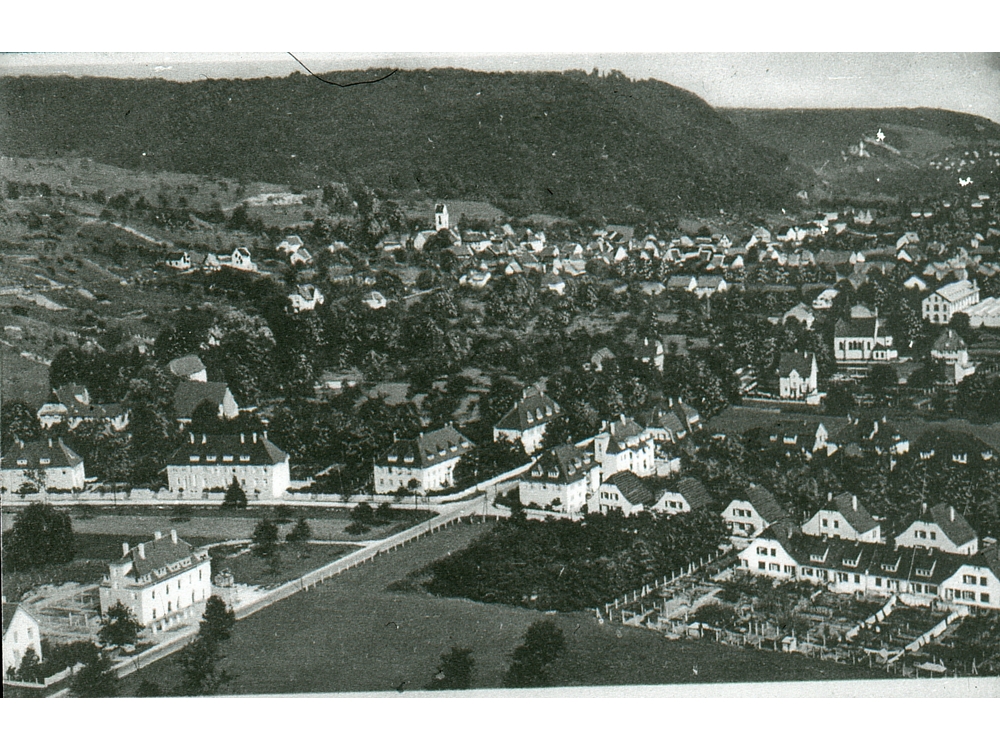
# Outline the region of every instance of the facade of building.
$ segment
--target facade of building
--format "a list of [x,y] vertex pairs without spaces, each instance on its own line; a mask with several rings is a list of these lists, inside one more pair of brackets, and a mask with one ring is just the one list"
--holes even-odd
[[671,515],[699,510],[709,507],[713,501],[711,496],[701,482],[691,477],[684,477],[676,482],[675,486],[660,494],[652,508],[653,512]]
[[654,502],[654,494],[642,478],[630,472],[625,471],[613,475],[602,480],[596,493],[590,499],[588,506],[590,512],[606,514],[613,509],[617,509],[627,517],[651,507]]
[[535,505],[540,508],[555,511],[570,517],[577,517],[588,507],[591,496],[599,489],[600,467],[592,457],[573,445],[568,444],[555,447],[541,454],[528,472],[518,481],[520,502],[525,506]]
[[10,669],[18,669],[24,656],[29,649],[33,649],[40,661],[44,658],[42,650],[40,629],[38,621],[21,605],[15,602],[2,601],[2,662],[3,674],[5,679]]
[[969,307],[965,311],[969,317],[970,327],[973,328],[985,327],[990,328],[1000,328],[1000,299],[993,297],[987,297],[977,304]]
[[61,438],[49,438],[29,442],[15,440],[0,459],[0,490],[16,494],[25,484],[38,490],[82,490],[85,486],[85,471],[83,459],[65,444]]
[[924,299],[922,305],[922,318],[934,324],[948,324],[955,313],[965,311],[980,302],[980,291],[975,281],[961,280],[945,285]]
[[789,515],[769,491],[762,487],[752,485],[738,497],[733,499],[721,514],[733,537],[752,538],[759,535],[772,524],[789,521]]
[[212,594],[211,559],[207,549],[197,549],[178,537],[174,529],[167,536],[155,531],[153,540],[130,547],[128,543],[123,543],[122,557],[108,564],[108,572],[99,586],[101,610],[104,614],[117,603],[121,603],[132,612],[139,624],[156,632],[187,624],[194,624],[204,611],[205,604]]
[[814,536],[826,536],[870,543],[878,543],[882,541],[880,525],[858,500],[857,496],[849,493],[842,493],[835,497],[830,494],[824,506],[802,525],[802,533]]
[[451,228],[449,218],[448,209],[445,204],[437,204],[435,207],[435,214],[434,218],[435,226],[435,232],[445,231]]
[[129,413],[119,403],[102,404],[92,403],[87,386],[69,384],[54,390],[57,401],[43,404],[37,413],[40,424],[47,429],[57,424],[65,423],[72,431],[84,423],[102,423],[107,430],[120,431],[128,427]]
[[933,548],[953,554],[972,555],[979,551],[979,539],[977,534],[961,513],[952,506],[942,502],[931,507],[924,503],[919,514],[910,521],[905,523],[904,531],[895,537],[896,546],[926,548]]
[[318,305],[322,305],[325,301],[325,297],[319,289],[310,283],[303,285],[298,285],[296,292],[287,295],[288,300],[293,312],[297,313],[314,310]]
[[595,459],[601,466],[602,475],[607,477],[626,470],[641,477],[651,476],[656,472],[654,443],[652,435],[634,421],[622,415],[620,419],[605,425],[605,429],[594,439]]
[[417,438],[397,441],[375,462],[374,477],[375,492],[379,494],[391,494],[402,489],[424,493],[441,490],[454,485],[454,471],[461,458],[474,447],[472,442],[450,424],[440,429],[426,433],[421,433]]
[[189,495],[210,491],[224,491],[235,479],[249,497],[257,496],[271,498],[281,496],[290,485],[289,455],[269,441],[265,432],[234,435],[196,435],[191,432],[188,442],[174,453],[168,461],[167,469],[168,485],[171,492],[182,492]]
[[520,442],[528,455],[532,455],[539,449],[547,424],[562,413],[558,404],[536,388],[529,388],[522,392],[522,397],[515,405],[493,428],[493,441]]
[[804,400],[818,391],[818,371],[816,359],[812,352],[781,352],[777,373],[779,381],[779,394],[782,399]]
[[849,320],[838,320],[835,326],[834,347],[835,359],[839,362],[886,362],[895,360],[899,353],[894,349],[892,336],[886,333],[882,321],[876,317],[871,318],[853,318]]
[[969,361],[967,346],[962,338],[952,329],[948,328],[935,340],[931,350],[931,357],[945,365],[948,382],[958,385],[967,377],[975,373],[975,365]]

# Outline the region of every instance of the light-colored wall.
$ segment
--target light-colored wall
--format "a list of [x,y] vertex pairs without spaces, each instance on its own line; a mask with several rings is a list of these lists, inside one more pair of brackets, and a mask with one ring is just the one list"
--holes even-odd
[[2,665],[4,679],[10,667],[18,668],[28,648],[33,648],[39,659],[43,659],[40,629],[36,620],[19,607],[16,611],[3,637],[2,648]]
[[[735,536],[754,537],[758,535],[769,525],[755,509],[749,501],[737,499],[732,501],[723,512],[723,519],[731,528],[731,534]],[[749,531],[745,528],[740,528],[739,524],[752,525],[753,529]],[[740,511],[739,515],[736,511]]]
[[425,468],[393,465],[389,466],[375,465],[374,470],[374,481],[376,493],[391,494],[402,488],[407,489],[411,480],[416,479],[419,484],[419,490],[423,492],[430,492],[446,488],[454,484],[454,470],[462,456],[457,456],[441,463]]
[[182,491],[190,493],[199,493],[206,489],[227,489],[234,476],[245,491],[249,494],[259,491],[261,495],[275,497],[280,495],[290,486],[290,467],[287,459],[280,463],[268,466],[262,465],[240,464],[236,455],[236,461],[223,463],[220,456],[220,462],[209,464],[171,465],[167,468],[169,490],[173,492]]
[[[61,489],[65,490],[84,489],[85,485],[85,470],[83,462],[71,467],[50,467],[38,471],[44,473],[44,483],[47,489]],[[0,472],[0,488],[6,491],[15,492],[25,483],[35,484],[31,470],[17,469],[5,469]]]
[[1000,580],[990,568],[971,565],[963,565],[957,572],[943,582],[941,588],[942,596],[945,600],[981,608],[996,609],[1000,608]]
[[516,442],[520,441],[525,451],[529,455],[534,454],[539,448],[544,435],[547,423],[542,423],[529,428],[523,431],[494,428],[494,442],[504,441],[509,442]]
[[955,554],[975,554],[979,550],[978,537],[960,546],[953,543],[935,523],[918,520],[915,520],[907,529],[895,538],[896,546],[932,548]]
[[803,533],[813,536],[826,536],[857,541],[876,543],[881,542],[881,531],[879,525],[860,535],[846,520],[839,511],[823,509],[819,511],[801,526]]
[[559,500],[558,510],[569,515],[580,513],[587,507],[588,493],[588,479],[586,475],[576,481],[568,484],[520,480],[519,485],[519,492],[520,502],[524,505],[534,503],[543,508],[551,508],[555,500]]
[[141,625],[164,624],[166,620],[189,619],[193,616],[189,611],[203,608],[212,591],[210,556],[202,561],[179,571],[175,575],[147,584],[141,584],[122,575],[126,567],[111,565],[107,579],[100,587],[101,611],[105,612],[116,603],[120,602],[132,611]]

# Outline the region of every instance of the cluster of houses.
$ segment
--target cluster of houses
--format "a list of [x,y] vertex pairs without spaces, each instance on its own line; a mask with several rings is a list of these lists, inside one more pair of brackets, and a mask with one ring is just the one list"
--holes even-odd
[[171,254],[163,261],[165,266],[184,272],[200,271],[208,273],[226,268],[255,273],[259,270],[257,264],[252,260],[250,250],[245,247],[237,247],[228,254],[220,253],[204,253],[193,250],[180,250]]

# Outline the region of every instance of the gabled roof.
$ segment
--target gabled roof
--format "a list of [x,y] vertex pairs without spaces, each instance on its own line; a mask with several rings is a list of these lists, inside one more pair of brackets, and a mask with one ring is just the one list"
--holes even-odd
[[197,355],[192,354],[180,357],[173,360],[167,365],[172,374],[178,377],[187,378],[194,374],[206,370],[205,366]]
[[195,408],[203,401],[208,401],[216,406],[223,404],[226,394],[229,390],[227,384],[223,382],[204,382],[187,380],[179,383],[174,396],[174,407],[175,417],[179,419],[190,419]]
[[932,346],[932,351],[951,353],[957,353],[960,351],[967,350],[967,346],[963,339],[952,329],[948,328],[939,335]]
[[546,423],[561,413],[561,408],[556,402],[534,387],[526,389],[523,393],[522,397],[508,413],[494,426],[498,429],[523,432],[539,425]]
[[916,521],[935,524],[950,541],[957,546],[963,545],[977,538],[977,534],[962,514],[946,503],[942,502],[929,508],[925,506],[920,514],[907,520],[901,527],[905,530]]
[[0,458],[0,469],[7,470],[29,470],[73,467],[82,463],[83,459],[65,444],[61,437],[55,440],[47,439],[25,442],[15,441]]
[[709,506],[713,504],[713,498],[701,482],[694,478],[686,477],[681,479],[677,483],[677,492],[684,497],[692,510],[698,510]]
[[474,447],[472,442],[450,425],[428,433],[422,433],[416,438],[396,441],[379,459],[377,464],[381,466],[399,466],[413,468],[427,468],[461,456],[468,452]]
[[750,503],[760,516],[769,523],[788,518],[788,513],[778,502],[771,492],[764,488],[756,485],[752,485],[743,492],[743,499]]
[[68,384],[53,390],[60,403],[68,406],[72,403],[85,404],[89,404],[90,400],[88,390],[85,386],[77,384]]
[[835,327],[835,338],[874,338],[877,326],[877,318],[854,318],[856,319],[845,320],[841,319],[836,322]]
[[[289,455],[269,441],[263,433],[242,433],[240,434],[211,434],[191,435],[187,443],[178,448],[168,461],[168,465],[179,465],[190,466],[195,464],[209,466],[222,465],[273,465],[285,462]],[[190,460],[196,456],[198,461]]]
[[841,493],[833,498],[824,505],[824,509],[837,511],[854,530],[859,533],[865,533],[879,525],[862,504],[850,493]]
[[609,437],[606,453],[611,454],[616,454],[630,449],[627,442],[632,438],[641,437],[644,431],[643,427],[634,420],[623,416],[622,418],[609,423],[605,432]]
[[973,283],[968,280],[961,280],[946,285],[937,290],[935,293],[944,299],[950,302],[954,302],[963,299],[977,291]]
[[629,471],[622,471],[614,474],[604,480],[604,484],[615,485],[629,503],[646,507],[653,503],[654,495],[641,478]]
[[192,555],[195,547],[178,537],[175,542],[171,535],[165,535],[142,544],[142,556],[138,546],[130,548],[128,553],[117,560],[116,564],[121,565],[131,563],[130,575],[138,580],[147,575],[184,560]]
[[26,609],[16,602],[10,602],[4,601],[2,604],[2,634],[5,636],[16,612],[20,608],[26,614],[34,620],[35,619]]
[[592,456],[586,454],[579,448],[571,444],[566,444],[551,449],[542,454],[528,473],[522,478],[527,481],[550,483],[571,484],[585,478],[590,470],[595,466]]
[[811,373],[814,356],[811,352],[782,352],[779,359],[778,374],[781,378],[788,377],[793,370],[797,371],[801,377],[808,377]]

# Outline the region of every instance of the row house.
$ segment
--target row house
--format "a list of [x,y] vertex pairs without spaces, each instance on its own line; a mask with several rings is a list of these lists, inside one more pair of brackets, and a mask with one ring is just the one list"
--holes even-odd
[[413,491],[424,493],[438,491],[454,485],[454,471],[463,456],[473,449],[473,443],[450,424],[437,430],[419,434],[417,438],[394,441],[393,445],[376,460],[374,467],[374,480],[375,492],[379,494],[390,494],[400,491]]
[[520,442],[528,455],[532,455],[539,449],[548,423],[562,414],[560,406],[535,386],[523,391],[521,399],[514,406],[493,428],[493,441]]
[[578,517],[590,505],[592,496],[598,491],[600,479],[600,467],[591,455],[571,443],[552,448],[541,454],[527,473],[518,482],[520,502],[526,506],[535,506],[571,517]]
[[825,504],[810,518],[801,527],[803,534],[815,536],[826,536],[870,543],[878,543],[882,541],[881,526],[859,501],[856,495],[842,493],[835,496],[829,493]]
[[122,556],[108,565],[108,572],[101,581],[99,591],[101,611],[106,614],[115,604],[121,604],[130,610],[140,625],[155,632],[195,623],[204,612],[206,603],[212,594],[211,571],[211,559],[207,549],[197,549],[177,536],[176,529],[165,536],[156,531],[152,540],[131,547],[127,542],[123,543]]
[[934,548],[951,554],[974,555],[979,551],[979,539],[978,535],[962,514],[951,505],[942,502],[930,507],[926,503],[922,503],[920,512],[902,523],[903,531],[895,537],[895,545],[905,547]]
[[955,555],[931,548],[910,548],[799,534],[791,530],[782,529],[765,531],[739,554],[738,570],[779,580],[805,581],[826,587],[836,593],[885,597],[893,594],[904,593],[928,604],[940,602],[978,609],[1000,610],[1000,558],[996,544],[974,555]]
[[651,508],[654,513],[672,515],[696,511],[711,507],[714,503],[712,496],[700,481],[691,477],[685,477],[680,479],[671,487],[661,492]]
[[269,441],[266,432],[260,434],[253,432],[227,435],[189,434],[189,440],[168,459],[167,466],[168,485],[171,492],[197,494],[207,491],[224,491],[235,479],[247,495],[257,495],[268,498],[279,497],[290,485],[289,455]]
[[723,519],[733,539],[749,539],[755,537],[774,524],[787,525],[790,520],[790,514],[766,488],[751,484],[741,495],[733,499],[722,512]]

